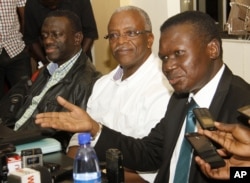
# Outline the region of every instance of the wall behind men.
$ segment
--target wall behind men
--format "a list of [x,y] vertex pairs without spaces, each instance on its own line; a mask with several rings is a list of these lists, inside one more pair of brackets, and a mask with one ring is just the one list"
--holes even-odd
[[229,39],[223,39],[223,59],[224,61],[234,73],[240,76],[245,79],[249,84],[250,82],[250,53],[249,55],[250,47],[250,41],[242,39],[243,40]]

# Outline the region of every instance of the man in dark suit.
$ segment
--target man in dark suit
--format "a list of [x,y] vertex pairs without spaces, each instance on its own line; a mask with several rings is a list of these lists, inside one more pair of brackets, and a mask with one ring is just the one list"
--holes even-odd
[[[94,120],[83,110],[69,103],[61,97],[58,97],[58,102],[70,111],[63,113],[49,113],[37,114],[36,123],[44,127],[51,127],[59,129],[65,129],[76,132],[89,131],[94,138],[98,140],[95,146],[96,151],[100,160],[105,160],[105,151],[110,148],[117,148],[122,151],[124,159],[124,166],[133,169],[140,171],[151,171],[159,169],[155,182],[174,182],[175,172],[179,154],[183,156],[186,152],[180,154],[181,144],[184,138],[186,121],[185,120],[191,98],[197,103],[199,107],[208,107],[216,121],[220,121],[226,123],[248,123],[238,114],[237,109],[245,105],[250,104],[250,85],[239,77],[234,75],[227,66],[223,63],[222,56],[222,43],[220,35],[214,20],[205,13],[194,11],[187,11],[174,16],[165,21],[161,27],[161,34],[159,48],[159,55],[163,64],[163,72],[168,79],[175,91],[170,99],[165,116],[151,131],[149,135],[141,139],[135,139],[121,134],[102,125]],[[180,182],[216,182],[208,178],[202,173],[193,158],[191,164],[186,163],[189,167],[189,171],[186,178]],[[184,172],[177,172],[176,175],[182,175]]]

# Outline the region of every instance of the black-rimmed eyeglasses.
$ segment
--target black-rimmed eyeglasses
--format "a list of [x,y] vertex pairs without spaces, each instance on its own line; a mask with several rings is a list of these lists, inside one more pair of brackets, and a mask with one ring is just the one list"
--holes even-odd
[[145,30],[140,31],[138,30],[135,31],[129,30],[127,31],[122,34],[116,33],[112,33],[108,34],[103,38],[108,39],[111,41],[114,41],[119,39],[121,37],[126,37],[128,39],[133,39],[137,37],[142,34],[149,33],[151,33],[151,31]]

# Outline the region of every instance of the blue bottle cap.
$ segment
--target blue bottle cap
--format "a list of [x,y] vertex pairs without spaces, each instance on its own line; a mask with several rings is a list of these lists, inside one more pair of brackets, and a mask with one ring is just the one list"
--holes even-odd
[[79,145],[86,144],[90,142],[91,138],[91,137],[90,133],[79,133],[78,137],[78,141]]

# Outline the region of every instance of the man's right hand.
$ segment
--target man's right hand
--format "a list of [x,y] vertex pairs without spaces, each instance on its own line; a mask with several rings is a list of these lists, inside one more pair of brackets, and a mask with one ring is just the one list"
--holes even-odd
[[69,102],[63,98],[59,96],[57,98],[58,103],[68,110],[68,112],[51,112],[41,113],[36,116],[36,118],[35,123],[41,126],[42,127],[48,127],[53,128],[58,130],[62,130],[72,132],[90,132],[92,136],[96,136],[95,135],[99,130],[99,124],[90,117],[84,110],[77,106]]

